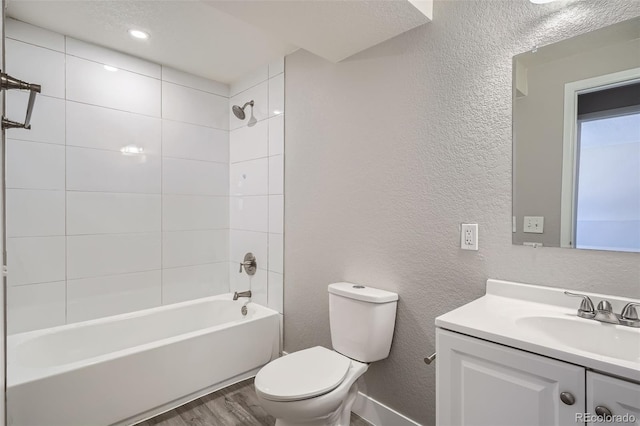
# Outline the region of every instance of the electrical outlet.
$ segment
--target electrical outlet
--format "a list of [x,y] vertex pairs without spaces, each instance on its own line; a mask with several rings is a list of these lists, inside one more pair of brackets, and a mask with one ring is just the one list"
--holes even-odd
[[461,249],[468,250],[478,250],[478,224],[461,224]]

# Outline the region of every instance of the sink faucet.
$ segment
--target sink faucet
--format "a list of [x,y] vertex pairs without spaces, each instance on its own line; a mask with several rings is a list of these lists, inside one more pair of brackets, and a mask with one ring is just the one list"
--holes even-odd
[[587,295],[565,291],[564,294],[575,297],[582,297],[583,299],[577,313],[578,316],[587,319],[593,319],[600,322],[613,324],[617,324],[636,328],[640,328],[640,321],[635,307],[640,305],[640,303],[634,302],[630,302],[625,306],[620,314],[613,313],[611,303],[606,300],[601,300],[595,310],[592,300]]
[[249,291],[238,292],[234,292],[233,301],[238,300],[238,298],[243,297],[251,298],[252,296],[251,290],[247,290]]
[[603,300],[599,302],[594,319],[598,321],[608,323],[615,324],[619,324],[618,317],[612,311],[612,306],[610,302],[606,300]]

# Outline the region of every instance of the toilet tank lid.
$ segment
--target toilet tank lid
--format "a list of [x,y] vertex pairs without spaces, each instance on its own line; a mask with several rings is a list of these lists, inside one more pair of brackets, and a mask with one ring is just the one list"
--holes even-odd
[[329,293],[339,295],[345,297],[372,303],[386,303],[396,301],[398,300],[398,294],[396,293],[387,291],[352,283],[344,282],[337,283],[329,284],[328,289]]

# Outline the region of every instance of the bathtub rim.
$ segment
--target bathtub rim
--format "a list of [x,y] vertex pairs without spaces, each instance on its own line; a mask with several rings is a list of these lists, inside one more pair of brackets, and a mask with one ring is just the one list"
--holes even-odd
[[237,304],[239,309],[246,301],[232,301],[233,293],[212,296],[120,314],[84,321],[61,325],[53,327],[14,334],[7,336],[6,356],[7,367],[6,386],[7,390],[14,387],[88,367],[107,361],[121,358],[168,345],[199,337],[220,330],[229,328],[235,325],[247,324],[267,317],[279,315],[279,312],[254,302],[249,302],[247,306],[255,309],[256,314],[248,319],[242,318],[233,320],[209,327],[201,328],[196,330],[99,355],[63,364],[44,367],[32,367],[20,365],[17,355],[16,350],[20,345],[41,337],[53,334],[65,330],[87,327],[94,325],[126,320],[143,316],[147,316],[157,312],[172,310],[213,301],[225,301]]

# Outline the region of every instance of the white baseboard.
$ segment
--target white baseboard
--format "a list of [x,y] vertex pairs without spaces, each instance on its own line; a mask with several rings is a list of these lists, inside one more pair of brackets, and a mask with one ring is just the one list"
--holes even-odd
[[352,408],[352,412],[356,414],[375,426],[421,426],[421,425],[398,412],[390,408],[370,397],[360,392],[359,391],[355,402]]

